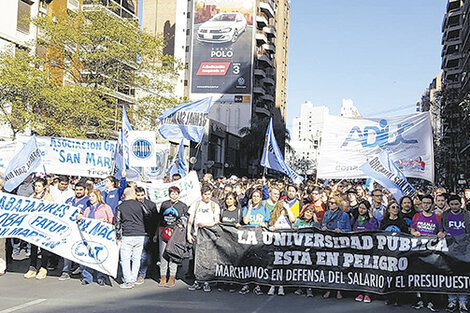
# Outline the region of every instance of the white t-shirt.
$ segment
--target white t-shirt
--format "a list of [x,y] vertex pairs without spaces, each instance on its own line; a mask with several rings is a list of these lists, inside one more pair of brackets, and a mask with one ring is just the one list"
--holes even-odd
[[[220,209],[219,205],[211,200],[208,204],[202,201],[197,201],[193,203],[188,211],[189,216],[194,215],[193,229],[193,233],[197,233],[198,223],[210,223],[215,221],[216,216],[220,216]],[[196,207],[199,202],[199,205],[196,213]]]
[[72,197],[75,197],[75,193],[73,189],[68,188],[63,191],[59,190],[58,187],[54,186],[51,186],[50,189],[50,193],[52,197],[53,197],[55,202],[61,203],[65,203],[66,201],[67,200]]

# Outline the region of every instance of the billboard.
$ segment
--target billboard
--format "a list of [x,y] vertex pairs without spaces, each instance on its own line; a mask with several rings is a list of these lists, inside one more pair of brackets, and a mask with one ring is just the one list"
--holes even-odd
[[219,94],[242,95],[251,94],[252,85],[254,32],[256,28],[255,10],[256,6],[255,0],[195,0],[193,10],[191,75],[191,94]]

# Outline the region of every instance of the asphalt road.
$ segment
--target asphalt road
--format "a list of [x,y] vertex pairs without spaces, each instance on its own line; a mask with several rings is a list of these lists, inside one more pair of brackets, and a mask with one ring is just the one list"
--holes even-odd
[[144,284],[129,290],[120,289],[116,282],[112,282],[113,286],[101,287],[95,284],[82,287],[78,278],[65,281],[58,281],[59,271],[55,271],[43,281],[31,280],[24,279],[22,275],[27,269],[27,261],[14,261],[10,268],[10,272],[0,278],[0,313],[15,312],[47,313],[102,312],[124,313],[157,312],[172,313],[189,312],[193,313],[206,312],[241,312],[254,313],[267,312],[272,313],[297,312],[326,312],[331,313],[340,312],[363,313],[411,312],[415,311],[408,305],[400,307],[390,307],[385,305],[383,301],[373,297],[373,302],[369,304],[354,302],[355,293],[345,293],[344,300],[328,299],[322,299],[319,290],[313,299],[302,296],[295,296],[290,289],[285,297],[263,295],[257,296],[252,293],[245,295],[224,291],[220,292],[215,289],[209,294],[202,291],[187,291],[187,285],[179,280],[176,287],[171,289],[158,287],[156,280],[146,279]]

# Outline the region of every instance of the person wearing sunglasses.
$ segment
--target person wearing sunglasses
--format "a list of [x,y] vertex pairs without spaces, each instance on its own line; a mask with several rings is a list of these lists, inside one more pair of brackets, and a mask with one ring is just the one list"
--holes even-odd
[[[348,214],[342,211],[339,206],[342,200],[343,199],[337,196],[332,196],[328,201],[328,210],[325,214],[322,223],[322,230],[331,230],[339,233],[344,232],[350,232],[351,230],[350,220]],[[343,298],[342,293],[338,290],[335,297],[339,300]],[[332,291],[326,291],[322,298],[329,298]]]

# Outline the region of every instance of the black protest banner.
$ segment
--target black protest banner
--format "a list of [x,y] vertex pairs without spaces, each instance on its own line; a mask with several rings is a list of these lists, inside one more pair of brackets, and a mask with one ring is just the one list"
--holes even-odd
[[232,226],[218,225],[208,228],[200,228],[197,238],[195,274],[199,281],[254,283],[272,285],[295,286],[361,291],[383,294],[402,292],[470,293],[470,236],[457,239],[452,237],[440,239],[435,236],[426,236],[414,237],[407,234],[380,232],[338,233],[311,228],[295,230],[272,231],[259,227],[242,227],[238,229]]

